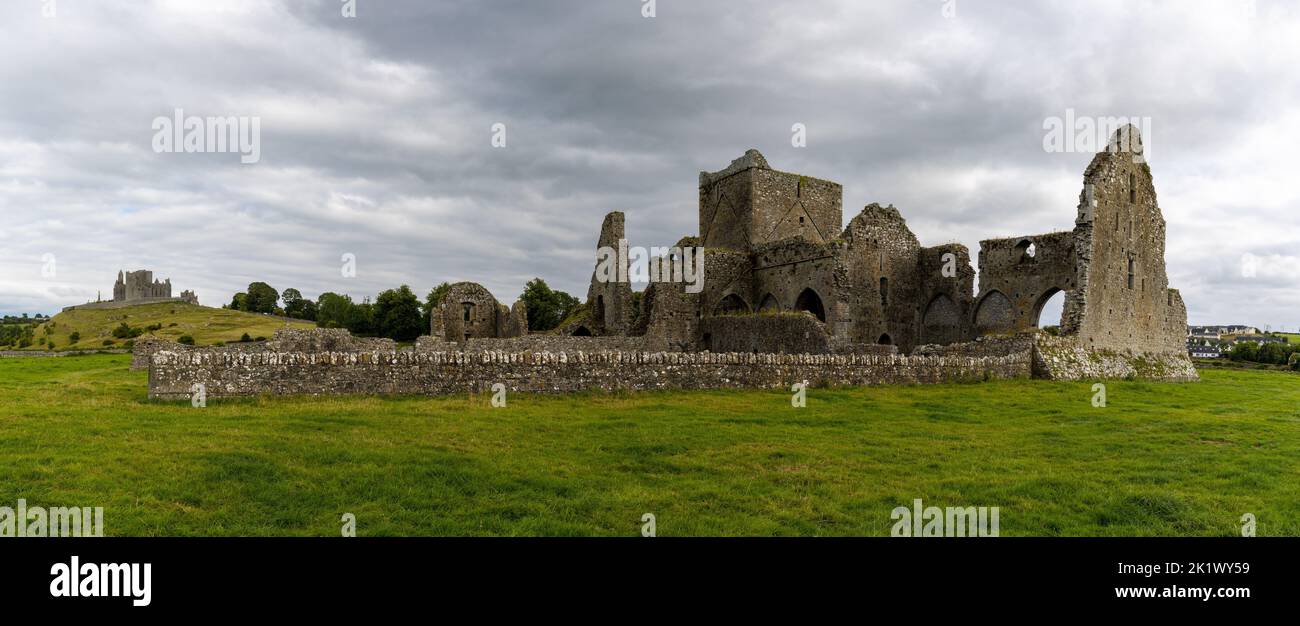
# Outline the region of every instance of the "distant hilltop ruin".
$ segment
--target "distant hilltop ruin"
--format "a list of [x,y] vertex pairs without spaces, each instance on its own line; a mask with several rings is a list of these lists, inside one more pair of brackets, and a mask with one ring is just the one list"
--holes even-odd
[[[183,398],[200,389],[210,397],[268,394],[323,395],[341,393],[442,394],[489,390],[499,384],[513,391],[564,392],[598,389],[790,388],[798,384],[856,385],[949,382],[1033,377],[1057,380],[1136,379],[1192,382],[1199,377],[1185,349],[1186,310],[1179,292],[1168,285],[1164,258],[1166,229],[1149,168],[1135,127],[1127,126],[1087,165],[1071,230],[981,241],[977,292],[970,252],[958,243],[923,248],[895,207],[870,204],[842,228],[842,187],[837,183],[773,169],[759,152],[752,149],[720,171],[699,174],[699,236],[685,236],[656,262],[669,265],[689,247],[703,254],[701,289],[662,271],[636,296],[630,286],[623,213],[607,214],[597,241],[596,265],[584,307],[552,333],[529,333],[523,303],[508,307],[477,283],[456,283],[433,313],[431,332],[411,348],[349,337],[345,331],[278,332],[274,340],[258,347],[190,347],[164,342],[136,343],[137,366],[150,368],[150,397]],[[1049,297],[1065,294],[1058,336],[1037,330],[1039,318]],[[606,271],[611,249],[617,271]]]
[[170,279],[155,280],[151,270],[141,270],[126,272],[120,270],[113,288],[112,300],[107,301],[97,298],[95,302],[63,308],[64,311],[79,309],[105,309],[165,302],[182,302],[198,305],[198,299],[194,292],[189,290],[182,291],[180,297],[172,297],[172,285]]

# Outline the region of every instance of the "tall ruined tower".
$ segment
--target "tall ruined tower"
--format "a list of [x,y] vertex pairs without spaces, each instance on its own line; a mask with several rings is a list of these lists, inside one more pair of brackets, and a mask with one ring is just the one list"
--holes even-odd
[[840,234],[842,227],[842,186],[837,183],[772,169],[761,153],[752,148],[725,169],[715,173],[701,172],[699,180],[699,220],[700,236],[706,248],[751,251],[756,245],[799,236],[813,243],[826,243]]

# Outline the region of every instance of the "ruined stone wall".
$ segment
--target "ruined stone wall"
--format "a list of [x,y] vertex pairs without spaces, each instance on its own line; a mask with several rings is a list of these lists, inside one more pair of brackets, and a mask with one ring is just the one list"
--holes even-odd
[[499,303],[485,287],[476,283],[461,282],[451,285],[432,315],[431,334],[450,342],[461,342],[471,338],[488,338],[520,336],[528,332],[526,311],[518,301],[512,308]]
[[617,277],[628,277],[628,259],[619,243],[625,240],[625,220],[623,212],[612,212],[607,214],[602,225],[596,248],[607,248],[617,251],[616,265],[622,268],[620,272],[616,270],[613,281],[603,280],[593,271],[587,296],[587,302],[591,312],[591,332],[598,335],[626,335],[630,333],[633,315],[632,304],[632,291],[630,282],[618,282]]
[[262,395],[403,394],[438,395],[488,391],[498,381],[514,392],[555,393],[585,391],[753,388],[788,388],[798,381],[818,385],[860,385],[933,383],[1029,377],[1033,363],[1030,354],[974,358],[951,356],[845,355],[804,355],[614,352],[592,353],[429,353],[414,351],[390,352],[273,352],[245,353],[218,348],[184,348],[154,352],[150,368],[149,397],[167,399],[188,399],[195,384],[203,384],[208,398]]
[[840,251],[837,258],[844,269],[847,284],[843,295],[852,323],[849,339],[859,343],[886,343],[899,346],[902,351],[910,351],[916,344],[919,335],[921,286],[917,273],[921,245],[896,208],[872,203],[850,221],[843,234],[847,247]]
[[827,326],[829,332],[847,321],[843,311],[836,308],[835,304],[845,296],[836,279],[836,259],[832,246],[810,242],[801,238],[794,238],[757,246],[754,255],[754,281],[752,295],[754,310],[769,312],[787,312],[808,311]]
[[699,188],[699,216],[700,234],[704,247],[748,251],[756,245],[799,236],[814,243],[825,243],[837,237],[842,221],[842,186],[833,182],[771,169],[767,162],[757,150],[749,150],[725,169],[715,173],[701,172]]
[[918,345],[945,345],[974,339],[972,324],[974,305],[974,288],[975,272],[971,265],[969,250],[963,245],[955,243],[921,249],[918,254],[918,265],[916,276],[920,289],[921,298],[916,301],[921,304]]
[[[1086,345],[1097,349],[1176,353],[1184,352],[1185,309],[1177,295],[1169,289],[1164,257],[1166,225],[1159,207],[1149,166],[1133,151],[1120,148],[1115,141],[1122,133],[1133,132],[1138,153],[1141,144],[1135,129],[1128,127],[1118,131],[1109,149],[1097,154],[1085,172],[1077,219],[1076,244],[1080,251],[1079,269],[1082,294],[1078,336]],[[1176,338],[1170,326],[1176,326],[1179,332]]]
[[1186,351],[1175,353],[1136,352],[1129,350],[1096,349],[1089,346],[1078,337],[1055,337],[1041,333],[1035,339],[1033,374],[1036,378],[1055,380],[1084,380],[1133,379],[1172,382],[1189,382],[1199,380],[1199,375]]
[[[580,352],[641,351],[649,351],[648,342],[645,337],[625,336],[586,336],[544,335],[538,334],[512,338],[475,338],[454,347],[470,353],[493,352],[521,353],[526,352],[561,352],[576,353]],[[447,344],[436,346],[432,344],[417,345],[417,350],[432,351],[448,351]]]
[[822,324],[809,313],[805,312],[789,313],[767,313],[751,315],[734,315],[706,318],[700,323],[703,334],[700,349],[722,353],[820,354],[831,352],[831,340]]
[[[1066,300],[1063,318],[1074,319],[1077,315],[1077,263],[1074,231],[1061,232],[981,241],[980,260],[980,294],[976,301],[975,328],[981,334],[1023,331],[1037,327],[1043,306],[1056,293],[1064,291]],[[1064,325],[1062,331],[1071,332],[1072,326]]]

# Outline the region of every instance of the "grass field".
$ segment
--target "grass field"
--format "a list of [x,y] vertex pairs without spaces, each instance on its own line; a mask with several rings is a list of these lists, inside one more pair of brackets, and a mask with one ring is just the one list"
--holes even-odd
[[[286,322],[282,319],[245,312],[180,303],[160,303],[113,309],[74,310],[61,313],[35,329],[35,337],[54,341],[58,350],[81,349],[102,349],[106,340],[113,340],[112,330],[124,322],[132,327],[143,328],[157,324],[163,327],[148,334],[172,340],[188,334],[200,345],[238,341],[245,332],[252,338],[262,337],[270,338],[276,330],[285,326]],[[314,328],[313,322],[290,322],[291,327]],[[69,338],[75,331],[81,338],[74,345]],[[27,349],[42,350],[44,346],[34,345]],[[117,339],[115,347],[121,347],[125,340]]]
[[1108,383],[1108,407],[1093,408],[1091,384],[1038,381],[809,391],[807,408],[791,408],[788,393],[723,391],[564,396],[511,396],[507,408],[492,409],[487,395],[446,398],[274,398],[212,402],[205,408],[147,401],[145,373],[128,371],[129,355],[94,355],[46,359],[0,358],[0,507],[24,498],[33,506],[103,506],[107,535],[338,535],[342,513],[356,514],[358,535],[638,535],[643,513],[655,513],[660,535],[888,535],[891,509],[919,498],[935,506],[999,506],[1002,535],[1238,535],[1243,513],[1255,514],[1260,535],[1300,535],[1300,375],[1277,372],[1207,370],[1199,384]]

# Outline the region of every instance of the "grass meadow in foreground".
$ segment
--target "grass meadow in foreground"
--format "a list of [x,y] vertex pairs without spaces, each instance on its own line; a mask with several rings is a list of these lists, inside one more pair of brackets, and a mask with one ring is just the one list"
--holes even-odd
[[935,386],[809,389],[806,408],[792,408],[788,391],[722,391],[553,396],[511,395],[505,408],[491,408],[489,396],[278,398],[211,400],[206,408],[146,400],[146,373],[128,371],[129,354],[0,359],[0,506],[104,506],[105,535],[339,535],[343,513],[356,515],[358,535],[639,535],[643,513],[656,515],[658,535],[888,535],[891,509],[919,498],[928,506],[998,506],[1002,535],[1239,535],[1243,513],[1256,515],[1259,535],[1300,535],[1300,375],[1282,372],[1205,370],[1200,384],[1163,384],[1116,381],[1107,383],[1108,407],[1093,408],[1091,383],[1017,381]]

